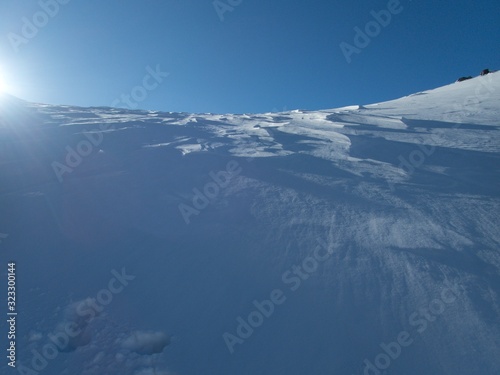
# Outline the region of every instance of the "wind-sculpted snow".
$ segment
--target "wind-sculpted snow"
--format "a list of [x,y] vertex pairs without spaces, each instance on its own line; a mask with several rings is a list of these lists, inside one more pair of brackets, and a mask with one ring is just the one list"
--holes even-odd
[[[315,111],[298,110],[263,114],[195,114],[34,104],[5,96],[0,99],[0,232],[9,235],[0,245],[0,260],[18,262],[19,294],[18,374],[105,374],[136,375],[159,374],[380,375],[497,374],[500,367],[500,219],[500,74],[495,73],[384,103]],[[45,346],[52,343],[59,348],[55,353]]]

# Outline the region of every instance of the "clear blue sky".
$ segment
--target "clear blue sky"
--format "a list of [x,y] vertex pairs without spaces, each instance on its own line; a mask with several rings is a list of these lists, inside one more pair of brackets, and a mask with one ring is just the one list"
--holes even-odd
[[[230,113],[264,112],[287,109],[322,109],[387,100],[450,83],[462,75],[477,75],[482,68],[500,69],[500,1],[422,1],[400,0],[402,11],[393,15],[389,23],[378,32],[372,22],[372,38],[368,45],[350,56],[352,61],[348,63],[340,47],[342,41],[354,46],[355,26],[363,30],[374,19],[371,12],[389,8],[386,0],[356,1],[220,0],[234,10],[223,13],[223,22],[211,0],[60,0],[58,11],[44,18],[39,1],[2,0],[0,4],[0,68],[12,94],[30,101],[87,106],[108,106],[123,95],[134,92],[138,108],[172,111]],[[154,69],[159,65],[161,71],[171,73],[158,84],[152,79],[145,80],[148,91],[142,85],[148,66]],[[23,17],[42,25],[33,37],[28,27],[23,31]],[[48,4],[57,0],[41,0]]]

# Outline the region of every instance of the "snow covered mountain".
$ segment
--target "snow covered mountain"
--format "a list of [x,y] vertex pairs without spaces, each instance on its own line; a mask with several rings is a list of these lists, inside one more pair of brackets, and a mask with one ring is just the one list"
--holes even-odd
[[[494,73],[383,103],[318,111],[295,111],[249,115],[195,114],[33,104],[5,95],[0,99],[0,251],[2,289],[7,291],[7,262],[16,262],[15,366],[3,356],[1,374],[175,375],[338,375],[384,374],[413,375],[492,375],[500,373],[500,73]],[[2,347],[11,346],[6,333],[13,326],[2,322]]]

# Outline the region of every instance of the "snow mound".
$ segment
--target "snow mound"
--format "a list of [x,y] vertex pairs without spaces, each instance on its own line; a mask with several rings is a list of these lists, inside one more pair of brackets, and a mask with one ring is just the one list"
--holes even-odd
[[121,346],[126,349],[134,352],[141,355],[150,355],[160,353],[164,350],[164,348],[170,344],[170,338],[165,333],[161,332],[157,332],[135,331],[128,337],[122,341]]

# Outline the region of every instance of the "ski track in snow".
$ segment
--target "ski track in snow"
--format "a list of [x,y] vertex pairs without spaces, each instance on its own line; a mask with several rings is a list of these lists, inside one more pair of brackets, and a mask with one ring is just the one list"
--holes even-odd
[[[383,103],[318,111],[299,110],[260,114],[197,114],[31,104],[11,97],[0,97],[0,232],[10,234],[0,245],[0,261],[17,261],[19,293],[18,360],[35,374],[134,375],[256,374],[363,374],[367,360],[374,364],[383,344],[395,341],[403,331],[412,339],[380,374],[497,374],[500,369],[500,259],[499,255],[500,169],[500,72],[481,77]],[[282,291],[286,300],[230,353],[222,337],[225,332],[237,335],[238,316],[246,319],[255,308],[253,301],[267,300],[276,288]],[[39,371],[33,368],[34,349],[39,352],[66,324],[74,324],[82,331]],[[283,276],[313,254],[319,238],[334,249],[293,291]],[[111,287],[112,271],[124,268],[134,278],[118,292]],[[455,291],[453,302],[442,303],[443,311],[431,313],[448,289]],[[193,202],[197,191],[212,196],[197,207]],[[181,203],[192,208],[188,225],[179,208]],[[66,167],[59,181],[53,162]],[[232,168],[239,169],[225,181],[217,180]],[[86,153],[68,160],[69,149]],[[86,303],[101,299],[98,311]],[[2,362],[1,373],[15,373]]]

